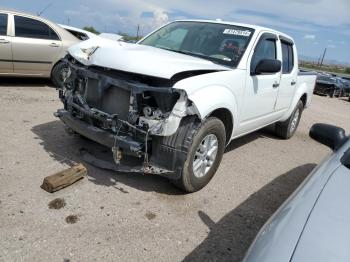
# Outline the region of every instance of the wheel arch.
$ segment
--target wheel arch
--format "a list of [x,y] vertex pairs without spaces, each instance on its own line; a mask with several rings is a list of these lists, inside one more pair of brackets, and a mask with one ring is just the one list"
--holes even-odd
[[230,110],[226,108],[218,108],[209,114],[206,118],[211,117],[215,117],[221,120],[223,123],[225,127],[226,135],[226,143],[227,145],[230,141],[232,136],[234,120],[232,114]]
[[61,59],[59,59],[59,60],[55,62],[51,68],[50,76],[50,80],[52,77],[53,71],[57,65],[61,62]]
[[200,89],[193,93],[188,94],[188,99],[193,102],[193,104],[196,109],[197,114],[202,121],[210,116],[214,116],[220,119],[224,123],[226,130],[226,140],[227,144],[230,141],[235,129],[235,125],[237,124],[234,120],[238,113],[238,109],[237,105],[236,96],[234,92],[225,86],[217,85],[215,86],[207,86]]
[[290,117],[299,101],[302,101],[304,108],[306,108],[310,102],[310,95],[308,92],[306,85],[304,85],[299,88],[294,96],[293,100],[289,108],[284,115],[279,121],[284,121],[288,119]]
[[306,105],[308,97],[306,91],[301,97],[300,99],[303,103],[304,109],[306,106]]

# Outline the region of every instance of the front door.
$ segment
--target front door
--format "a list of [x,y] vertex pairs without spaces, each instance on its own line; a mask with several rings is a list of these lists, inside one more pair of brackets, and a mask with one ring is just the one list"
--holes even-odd
[[15,73],[23,74],[44,75],[48,75],[52,67],[52,63],[57,60],[61,50],[62,44],[58,36],[53,29],[43,22],[35,19],[14,15],[15,33],[12,43],[14,70]]
[[8,35],[8,14],[6,14],[0,13],[0,74],[4,74],[13,73],[12,53],[11,46],[11,42],[12,38]]
[[248,70],[244,98],[244,102],[241,113],[240,126],[240,133],[244,133],[255,129],[269,123],[273,117],[273,113],[275,112],[275,104],[277,99],[280,81],[280,72],[276,73],[255,75],[254,70],[259,62],[264,59],[277,59],[277,36],[269,33],[265,33],[260,38],[250,59],[250,74]]

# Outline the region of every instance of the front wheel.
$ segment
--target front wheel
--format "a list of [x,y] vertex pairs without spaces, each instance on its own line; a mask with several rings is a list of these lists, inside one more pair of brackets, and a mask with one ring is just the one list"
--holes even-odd
[[187,192],[195,192],[201,189],[208,184],[216,172],[221,161],[224,152],[226,141],[226,134],[224,124],[218,119],[214,117],[210,117],[203,123],[199,127],[194,137],[185,162],[184,161],[182,175],[179,180],[173,181],[176,186]]
[[292,137],[296,131],[299,124],[300,120],[304,107],[303,102],[299,101],[291,116],[285,121],[276,123],[275,131],[277,135],[284,139],[288,139]]
[[59,62],[53,69],[51,75],[51,79],[53,83],[56,88],[62,88],[64,84],[64,81],[67,77],[69,73],[69,69],[67,64],[62,62]]

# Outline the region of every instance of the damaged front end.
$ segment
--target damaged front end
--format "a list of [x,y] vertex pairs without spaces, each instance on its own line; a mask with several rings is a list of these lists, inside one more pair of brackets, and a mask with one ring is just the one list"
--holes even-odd
[[[145,76],[111,69],[92,66],[86,66],[80,63],[71,56],[67,56],[63,61],[69,65],[69,72],[63,88],[59,90],[59,96],[64,105],[64,109],[60,109],[55,113],[71,130],[112,149],[114,163],[113,167],[109,164],[90,159],[92,163],[100,167],[122,171],[140,171],[146,173],[160,174],[175,179],[181,176],[182,166],[187,157],[188,148],[191,143],[194,128],[186,131],[179,135],[179,127],[187,116],[195,115],[196,109],[188,99],[185,91],[172,88],[174,80]],[[138,160],[139,165],[130,167],[123,164],[123,158],[132,157]],[[196,125],[192,118],[190,125]]]

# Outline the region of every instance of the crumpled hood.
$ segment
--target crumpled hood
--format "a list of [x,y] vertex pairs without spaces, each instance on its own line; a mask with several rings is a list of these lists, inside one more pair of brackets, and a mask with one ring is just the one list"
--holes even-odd
[[152,76],[169,79],[175,74],[186,71],[203,70],[223,71],[230,70],[226,67],[218,65],[210,61],[161,49],[143,45],[135,44],[131,44],[104,39],[99,39],[93,38],[73,46],[68,49],[69,54],[86,66],[92,65],[114,69],[129,72]]

